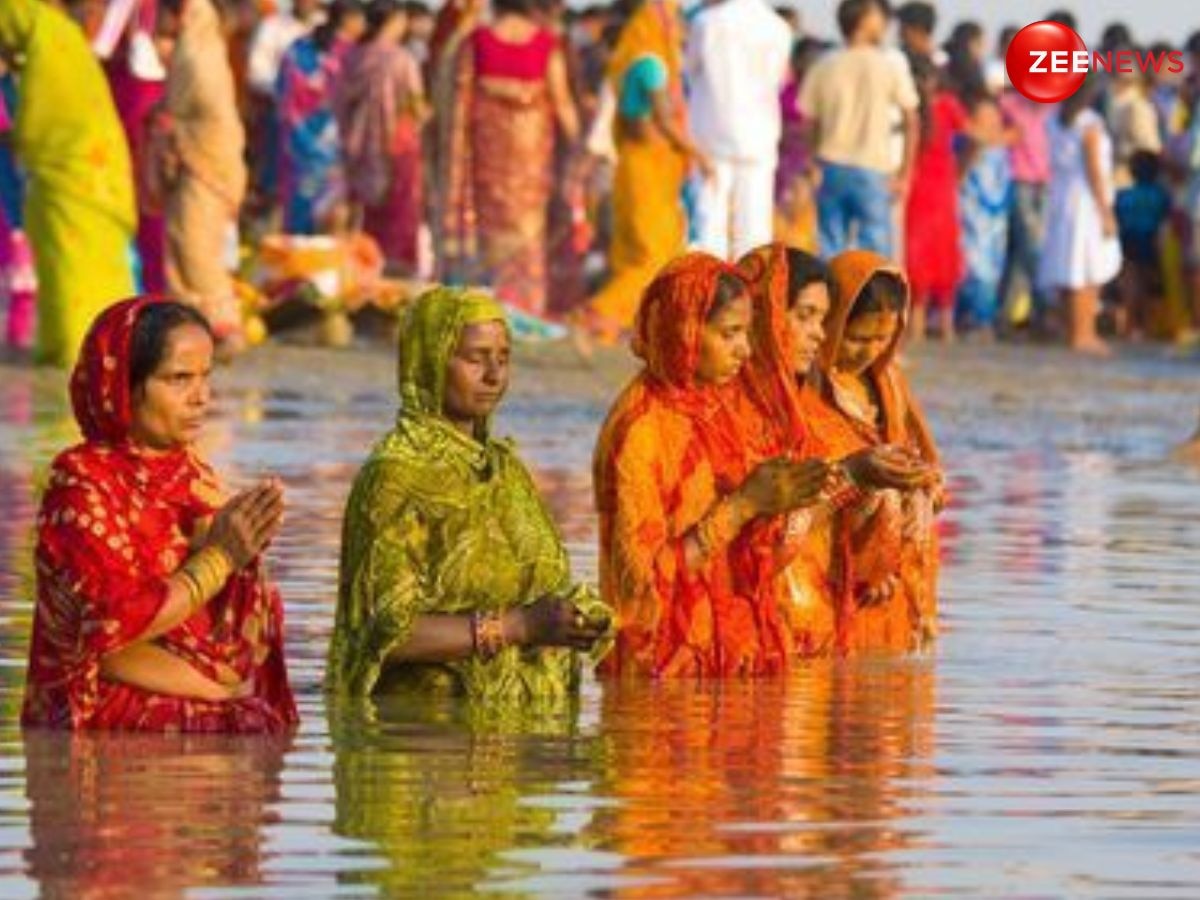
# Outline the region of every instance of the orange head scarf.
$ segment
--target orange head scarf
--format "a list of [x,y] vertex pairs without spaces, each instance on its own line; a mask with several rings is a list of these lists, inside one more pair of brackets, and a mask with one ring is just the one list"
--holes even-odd
[[871,373],[875,380],[883,407],[885,426],[883,438],[886,442],[904,445],[915,443],[927,461],[937,463],[938,453],[924,416],[908,388],[907,381],[896,362],[911,310],[911,297],[908,280],[902,269],[881,255],[865,250],[848,250],[834,257],[829,264],[833,286],[830,313],[826,321],[826,338],[816,367],[828,387],[829,375],[834,371],[845,333],[856,303],[873,275],[884,273],[896,276],[904,286],[904,300],[897,329],[891,345],[871,366]]
[[[617,401],[596,454],[595,486],[598,509],[615,509],[616,500],[610,490],[615,481],[613,468],[629,429],[657,399],[691,417],[699,432],[715,438],[730,429],[706,426],[724,419],[728,391],[696,383],[703,333],[722,274],[742,281],[737,269],[706,253],[692,252],[673,261],[663,269],[645,291],[636,317],[632,347],[634,354],[644,362],[644,370]],[[718,454],[722,458],[730,456],[729,472],[738,471],[742,464],[733,464],[733,456],[740,458],[746,454],[731,451]],[[738,434],[723,434],[729,442],[740,442]]]
[[786,245],[776,242],[753,250],[739,260],[737,266],[748,285],[754,302],[754,316],[752,328],[752,356],[740,379],[747,396],[766,418],[766,425],[775,432],[779,442],[791,452],[802,451],[806,455],[818,455],[823,452],[819,440],[813,433],[801,396],[803,388],[794,369],[795,349],[787,319],[789,304],[789,270]]
[[892,344],[872,366],[876,373],[885,371],[895,360],[911,310],[911,297],[908,280],[902,269],[882,255],[870,251],[854,249],[838,254],[829,263],[833,287],[830,312],[825,325],[826,337],[817,365],[822,373],[828,374],[835,366],[847,326],[851,318],[855,305],[870,279],[877,274],[894,275],[904,286],[904,304],[899,316],[899,324]]

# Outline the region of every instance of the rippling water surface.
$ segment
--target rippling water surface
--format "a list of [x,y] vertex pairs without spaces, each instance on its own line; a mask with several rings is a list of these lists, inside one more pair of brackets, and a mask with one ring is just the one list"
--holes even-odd
[[[333,610],[340,511],[354,470],[392,415],[391,364],[386,355],[268,350],[220,377],[221,398],[207,450],[235,485],[274,470],[287,481],[291,513],[272,562],[287,601],[289,653],[305,724],[288,743],[222,738],[22,735],[16,724],[30,617],[29,561],[34,492],[49,457],[73,438],[60,376],[0,367],[0,896],[101,897],[114,896],[289,897],[462,895],[688,897],[1082,896],[1200,897],[1200,480],[1195,471],[1164,462],[1168,447],[1191,429],[1198,402],[1196,364],[1141,356],[1100,367],[1048,352],[959,350],[942,359],[918,358],[914,373],[944,446],[956,500],[945,520],[944,635],[932,658],[815,666],[781,682],[606,689],[589,682],[577,720],[474,728],[449,710],[327,706],[319,687]],[[583,575],[596,570],[588,459],[600,415],[621,380],[619,365],[583,370],[549,351],[526,357],[504,417],[549,496]]]

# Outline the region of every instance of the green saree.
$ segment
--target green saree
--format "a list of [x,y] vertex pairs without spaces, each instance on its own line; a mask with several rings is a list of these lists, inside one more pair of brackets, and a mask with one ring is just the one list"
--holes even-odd
[[592,590],[572,584],[567,554],[558,531],[511,443],[491,438],[487,421],[478,422],[473,438],[458,430],[441,413],[446,368],[465,326],[504,319],[504,310],[489,297],[478,292],[442,289],[421,296],[410,310],[400,343],[400,389],[402,405],[395,428],[378,443],[354,482],[344,518],[338,606],[329,660],[328,685],[335,692],[359,696],[405,688],[427,693],[459,694],[482,702],[552,703],[575,695],[580,673],[579,655],[568,651],[509,647],[489,661],[476,657],[448,663],[385,665],[390,654],[407,641],[417,617],[424,614],[462,614],[477,610],[499,610],[532,603],[547,595],[567,596],[589,617],[607,617],[607,612]]

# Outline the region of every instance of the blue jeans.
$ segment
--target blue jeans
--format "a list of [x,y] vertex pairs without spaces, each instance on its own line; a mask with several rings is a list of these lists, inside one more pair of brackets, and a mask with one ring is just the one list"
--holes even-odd
[[821,162],[822,180],[818,195],[818,213],[821,256],[827,259],[853,246],[874,251],[889,258],[892,254],[892,195],[887,174],[864,168]]
[[1038,271],[1042,245],[1045,236],[1046,198],[1046,185],[1014,181],[1013,202],[1011,207],[1008,257],[1001,289],[1001,298],[1012,301],[1012,295],[1024,282],[1030,291],[1035,319],[1043,319],[1053,301],[1038,284]]

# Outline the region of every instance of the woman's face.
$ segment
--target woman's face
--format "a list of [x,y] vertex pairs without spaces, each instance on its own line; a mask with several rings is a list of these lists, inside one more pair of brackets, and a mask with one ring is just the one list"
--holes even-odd
[[447,418],[457,423],[473,422],[490,416],[499,405],[509,385],[511,345],[508,329],[503,322],[495,321],[466,326],[463,330],[457,347],[447,366],[443,406],[443,411]]
[[795,356],[793,363],[796,374],[801,377],[806,376],[816,360],[825,337],[824,322],[830,309],[830,298],[827,286],[822,282],[816,282],[801,289],[795,297],[786,319]]
[[382,30],[383,35],[385,40],[390,43],[399,43],[404,37],[408,30],[408,18],[406,13],[400,11],[393,15],[388,21]]
[[200,436],[211,400],[210,376],[212,371],[213,343],[207,331],[197,325],[189,323],[176,327],[169,333],[162,361],[145,383],[134,389],[132,435],[135,442],[155,449],[164,450],[194,443]]
[[367,24],[365,16],[361,10],[354,9],[346,13],[342,20],[338,29],[338,33],[341,38],[348,41],[356,42],[362,37],[366,30]]
[[893,345],[900,323],[900,316],[895,311],[859,314],[849,322],[844,333],[835,366],[840,373],[857,376],[862,374],[878,361]]
[[727,383],[736,377],[750,356],[749,334],[752,316],[751,300],[748,294],[744,293],[725,304],[719,313],[708,320],[703,330],[696,379],[701,384],[719,385]]

